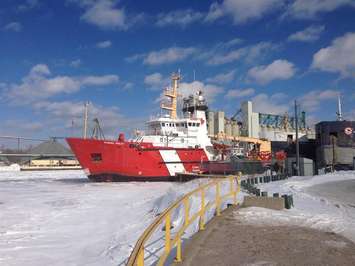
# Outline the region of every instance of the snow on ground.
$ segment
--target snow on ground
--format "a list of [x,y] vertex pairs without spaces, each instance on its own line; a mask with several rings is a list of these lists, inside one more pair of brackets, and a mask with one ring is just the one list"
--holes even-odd
[[[124,265],[138,238],[159,213],[184,194],[194,189],[209,180],[196,180],[185,183],[160,182],[156,183],[143,182],[119,183],[91,183],[80,169],[72,171],[34,171],[28,172],[6,171],[0,172],[0,265]],[[148,243],[146,253],[150,257],[149,261],[154,262],[157,258],[157,254],[164,248],[164,228],[159,228],[152,243]],[[184,209],[180,209],[172,215],[173,232],[185,222],[181,217]],[[190,213],[196,213],[200,205],[200,197],[193,197],[190,202]],[[215,198],[215,189],[211,189],[206,192],[206,203]],[[198,228],[196,221],[183,237],[190,237]],[[222,187],[222,195],[228,191],[230,183],[226,182]],[[213,217],[213,208],[206,214],[207,220]]]
[[[73,171],[37,171],[30,172],[0,171],[0,265],[124,265],[136,242],[147,226],[152,223],[156,216],[182,195],[192,190],[208,180],[196,180],[182,184],[166,182],[152,183],[147,182],[137,183],[90,183],[81,170]],[[295,207],[291,210],[275,211],[259,208],[246,208],[239,211],[239,218],[249,223],[263,224],[295,224],[339,233],[355,241],[355,202],[351,196],[344,200],[340,197],[330,197],[330,192],[324,193],[324,183],[337,189],[339,186],[334,185],[333,181],[355,182],[355,172],[337,172],[339,173],[310,177],[293,177],[289,179],[260,185],[261,191],[268,191],[269,195],[275,192],[282,194],[293,194]],[[161,226],[148,244],[145,252],[151,262],[155,261],[164,244],[164,231]],[[183,207],[172,214],[173,235],[183,223]],[[197,212],[200,205],[200,196],[194,196],[190,202],[190,214]],[[186,239],[199,229],[197,220],[187,231],[183,238]],[[215,198],[215,188],[206,191],[206,203]],[[215,211],[213,207],[206,215],[207,220],[212,218]],[[229,190],[229,182],[222,186],[222,195]],[[238,198],[241,202],[244,193],[240,193]]]
[[10,172],[16,171],[20,171],[20,165],[16,164],[12,164],[8,166],[0,166],[0,172],[7,172],[12,171]]
[[51,171],[46,172],[0,172],[0,265],[120,265],[129,254],[138,237],[154,219],[153,209],[156,200],[174,186],[179,186],[179,184],[167,183],[90,183],[82,171]]
[[237,218],[248,223],[262,225],[295,225],[309,227],[316,229],[338,233],[355,242],[355,171],[339,172],[324,175],[303,177],[295,177],[285,180],[262,184],[257,185],[263,191],[267,191],[270,197],[273,193],[288,194],[292,194],[294,201],[294,209],[278,211],[254,207],[242,209],[238,212]]

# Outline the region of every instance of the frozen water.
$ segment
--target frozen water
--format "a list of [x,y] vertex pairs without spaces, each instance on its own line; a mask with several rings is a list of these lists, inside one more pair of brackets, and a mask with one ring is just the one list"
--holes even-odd
[[46,172],[0,172],[0,265],[118,265],[126,259],[139,236],[154,218],[153,208],[156,199],[160,197],[175,184],[171,183],[90,183],[82,171],[50,171]]
[[[0,265],[124,265],[138,238],[153,220],[172,203],[186,193],[198,187],[202,183],[206,183],[208,179],[196,180],[185,183],[171,183],[167,182],[153,183],[91,183],[81,170],[75,171],[52,171],[22,172],[4,171],[0,173]],[[150,257],[148,261],[152,262],[156,260],[156,256],[164,245],[164,231],[160,227],[152,239],[151,243],[147,243],[146,252]],[[172,216],[172,233],[183,224],[183,208],[179,208]],[[197,213],[201,204],[199,196],[190,199],[190,213]],[[183,238],[188,238],[198,230],[198,220],[187,231]],[[215,188],[206,191],[206,203],[215,198]],[[206,221],[213,217],[214,207],[206,213]],[[228,192],[229,182],[221,187],[222,195]],[[240,194],[239,200],[243,199]]]

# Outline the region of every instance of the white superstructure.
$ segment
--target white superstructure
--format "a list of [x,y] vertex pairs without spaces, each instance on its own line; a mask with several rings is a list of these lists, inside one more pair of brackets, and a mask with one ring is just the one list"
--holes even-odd
[[170,113],[154,119],[147,122],[147,130],[144,135],[136,137],[135,141],[140,142],[148,142],[154,144],[152,146],[178,148],[204,148],[209,157],[211,156],[207,150],[207,147],[212,147],[210,138],[208,137],[206,112],[208,108],[201,90],[195,94],[183,99],[183,117],[181,118],[177,117],[176,107],[176,103],[179,76],[177,75],[172,75],[173,83],[172,88],[166,90],[165,94],[170,100],[170,104],[162,104],[162,109],[168,110]]

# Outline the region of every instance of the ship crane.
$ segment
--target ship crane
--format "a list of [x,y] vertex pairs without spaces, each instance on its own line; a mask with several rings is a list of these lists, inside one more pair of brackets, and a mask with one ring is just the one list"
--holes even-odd
[[238,115],[242,112],[242,109],[238,109],[234,115],[230,118],[230,120],[235,121],[237,121],[237,119],[236,119]]

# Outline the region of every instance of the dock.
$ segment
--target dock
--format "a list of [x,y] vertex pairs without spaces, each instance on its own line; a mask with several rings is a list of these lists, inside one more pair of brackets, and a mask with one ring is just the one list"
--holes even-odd
[[[206,266],[227,265],[355,265],[355,259],[353,251],[355,250],[355,244],[346,238],[330,232],[323,232],[313,229],[295,226],[273,226],[269,225],[261,226],[252,225],[238,220],[238,207],[229,207],[221,216],[215,217],[206,225],[206,229],[195,234],[183,247],[183,258],[182,262],[172,264],[176,266],[185,266],[202,265]],[[336,243],[343,243],[343,247],[337,247]]]

